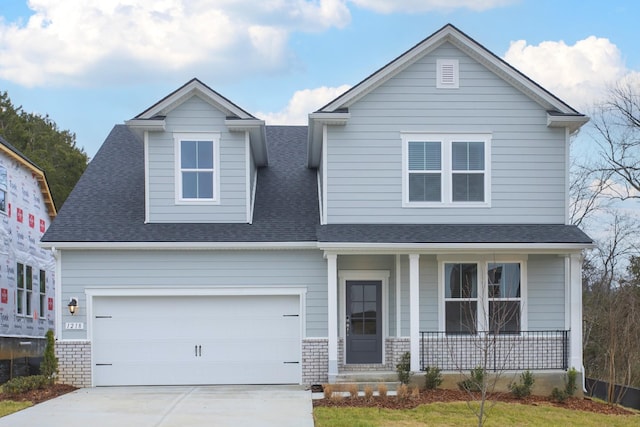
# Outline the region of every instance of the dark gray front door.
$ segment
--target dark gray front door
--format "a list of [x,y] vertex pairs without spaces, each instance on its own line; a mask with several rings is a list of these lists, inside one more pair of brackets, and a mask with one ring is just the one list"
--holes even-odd
[[381,281],[372,281],[350,280],[346,282],[346,363],[353,364],[382,363],[382,334],[381,291],[382,285]]

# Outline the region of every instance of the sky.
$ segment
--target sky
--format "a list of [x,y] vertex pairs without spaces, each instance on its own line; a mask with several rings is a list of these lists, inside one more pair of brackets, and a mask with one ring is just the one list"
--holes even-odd
[[25,111],[49,116],[61,128],[76,133],[77,143],[92,158],[113,126],[132,118],[195,76],[245,110],[271,124],[306,124],[308,115],[450,22],[455,26],[584,114],[606,94],[606,89],[620,79],[640,77],[639,23],[640,0],[210,0],[0,0],[0,91],[7,91],[14,105],[21,106]]

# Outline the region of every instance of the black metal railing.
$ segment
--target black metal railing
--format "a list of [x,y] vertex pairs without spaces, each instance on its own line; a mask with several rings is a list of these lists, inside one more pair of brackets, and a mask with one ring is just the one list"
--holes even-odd
[[420,332],[421,338],[421,347],[420,366],[422,371],[427,367],[437,367],[443,371],[466,371],[481,366],[490,371],[515,370],[568,370],[568,347],[569,331],[562,330],[552,331],[522,331],[518,333],[504,334],[496,334],[479,331],[474,334],[448,334],[444,332]]

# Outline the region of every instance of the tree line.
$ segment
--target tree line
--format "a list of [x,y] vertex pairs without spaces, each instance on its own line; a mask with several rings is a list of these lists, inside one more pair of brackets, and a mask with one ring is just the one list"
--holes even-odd
[[47,115],[40,115],[24,111],[21,106],[15,106],[11,101],[7,92],[0,92],[0,135],[45,172],[55,206],[58,210],[62,205],[86,168],[88,161],[88,157],[84,150],[76,146],[76,135],[68,130],[61,130],[53,120]]

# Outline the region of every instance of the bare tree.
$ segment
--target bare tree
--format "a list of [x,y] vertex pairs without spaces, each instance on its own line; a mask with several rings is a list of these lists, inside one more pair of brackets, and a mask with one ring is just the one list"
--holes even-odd
[[618,402],[623,395],[614,393],[614,384],[626,386],[640,384],[640,330],[637,326],[640,322],[640,264],[638,257],[637,237],[640,230],[637,221],[617,214],[613,216],[609,225],[603,232],[608,237],[599,243],[597,250],[593,251],[585,262],[583,279],[584,289],[584,341],[585,367],[589,376],[609,382],[608,399],[610,403]]
[[610,177],[611,181],[617,185],[609,187],[611,196],[622,200],[640,198],[640,77],[629,77],[619,82],[609,90],[607,100],[596,107],[592,114],[591,126],[595,129],[596,133],[595,137],[601,152],[601,161],[597,169]]

